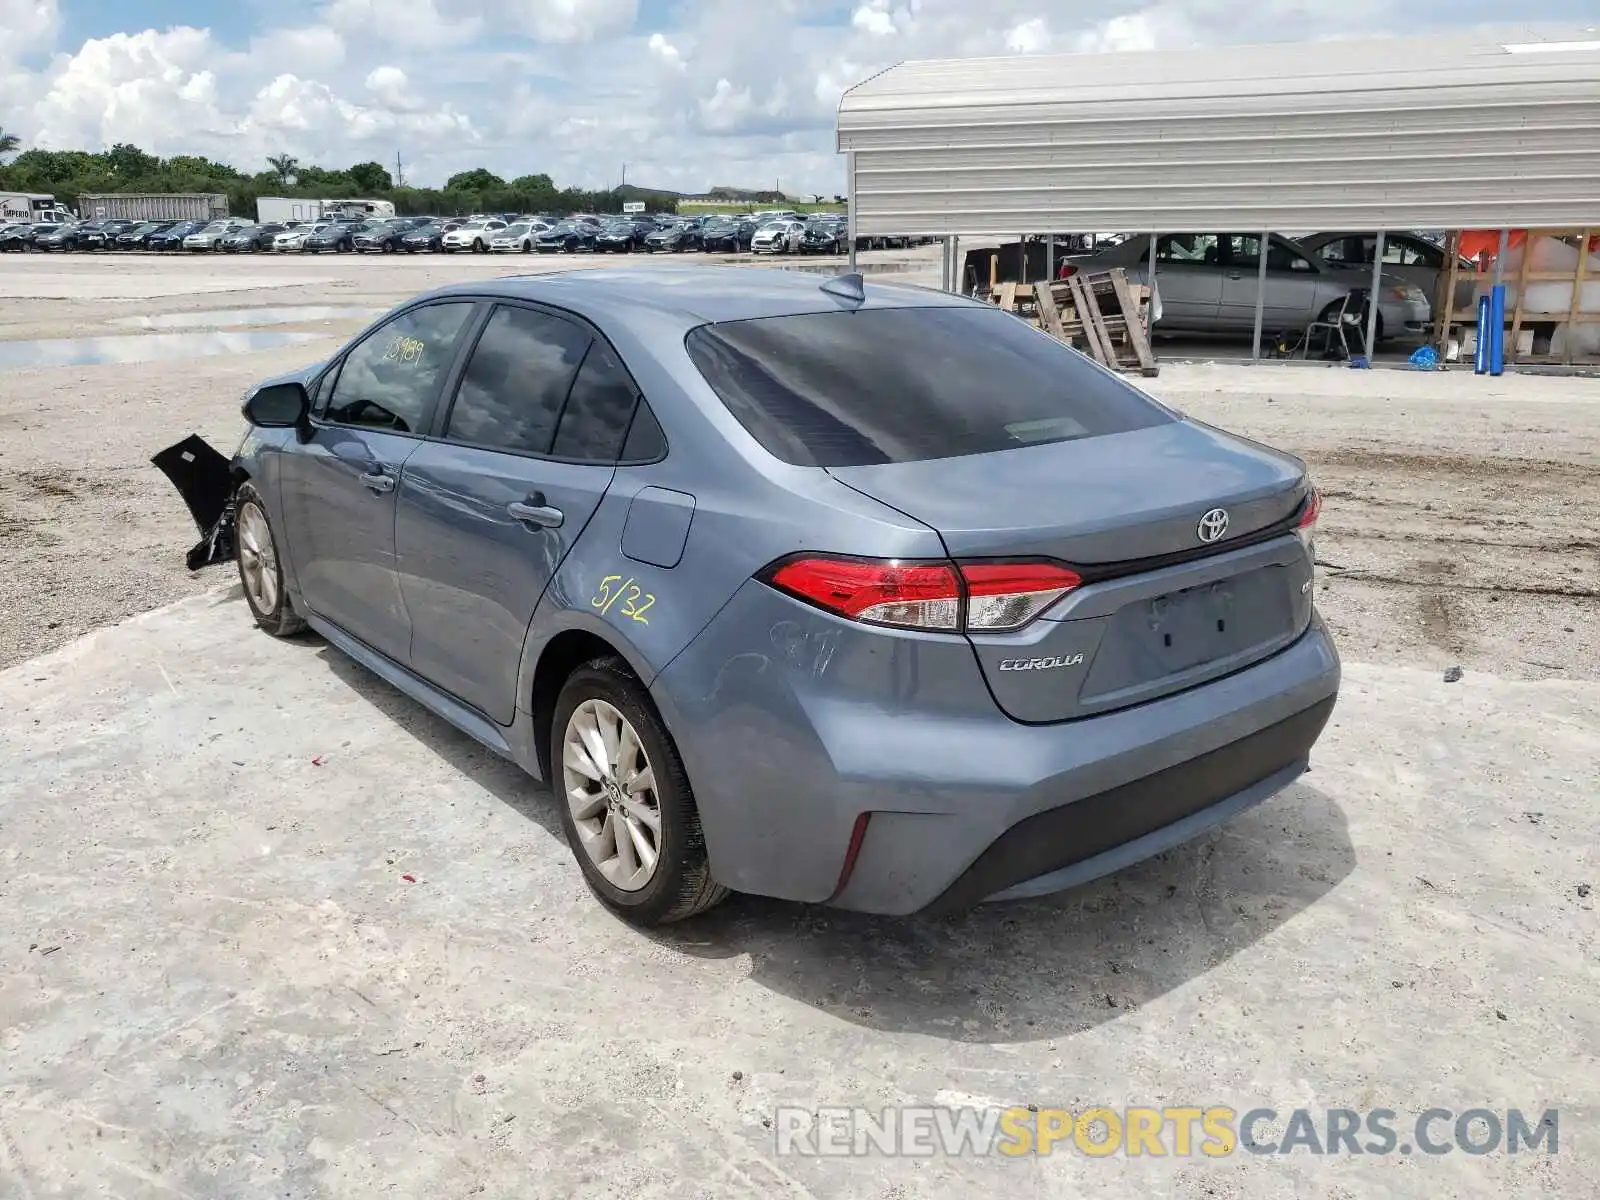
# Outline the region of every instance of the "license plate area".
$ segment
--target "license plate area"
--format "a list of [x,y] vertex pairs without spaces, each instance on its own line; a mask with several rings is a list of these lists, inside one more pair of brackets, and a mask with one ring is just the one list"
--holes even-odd
[[1143,603],[1148,652],[1168,671],[1182,670],[1231,653],[1247,645],[1232,579],[1159,596]]
[[1155,687],[1174,677],[1186,678],[1209,664],[1249,660],[1252,651],[1265,647],[1268,651],[1293,636],[1296,620],[1291,571],[1279,566],[1268,566],[1216,581],[1130,602],[1111,615],[1079,699],[1088,704],[1146,686]]

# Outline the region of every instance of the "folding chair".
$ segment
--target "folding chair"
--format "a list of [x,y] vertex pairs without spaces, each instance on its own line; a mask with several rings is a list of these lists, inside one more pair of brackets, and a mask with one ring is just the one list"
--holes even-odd
[[1367,307],[1367,292],[1363,289],[1354,289],[1345,295],[1330,319],[1317,319],[1307,327],[1302,344],[1301,359],[1310,359],[1320,332],[1322,344],[1317,356],[1326,359],[1335,357],[1335,337],[1343,359],[1347,361],[1353,358],[1350,342],[1353,336],[1359,354],[1366,355],[1365,334]]

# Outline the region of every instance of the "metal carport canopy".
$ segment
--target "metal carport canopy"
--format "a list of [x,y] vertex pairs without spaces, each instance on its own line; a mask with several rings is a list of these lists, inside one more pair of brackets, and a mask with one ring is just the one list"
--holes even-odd
[[849,155],[853,221],[856,235],[1066,231],[1375,230],[1600,226],[1600,29],[1520,30],[1439,37],[1325,42],[1176,51],[903,62],[845,91],[838,112],[838,148]]

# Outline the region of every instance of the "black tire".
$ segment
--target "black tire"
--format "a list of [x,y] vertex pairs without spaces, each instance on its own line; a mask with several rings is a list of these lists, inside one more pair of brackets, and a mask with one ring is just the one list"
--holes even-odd
[[486,247],[481,238],[474,241],[472,249],[474,253],[478,253],[481,254],[486,252]]
[[[682,761],[646,690],[619,657],[604,657],[583,664],[569,676],[556,701],[550,736],[551,785],[570,847],[591,890],[605,906],[631,924],[646,928],[681,921],[710,909],[727,897],[729,890],[716,882],[711,873],[698,812]],[[591,699],[600,699],[617,709],[635,730],[655,777],[655,794],[660,816],[659,855],[656,871],[641,889],[630,892],[619,889],[606,878],[582,845],[567,798],[563,772],[563,745],[569,720],[580,705]]]
[[[293,636],[305,631],[307,624],[295,611],[288,595],[280,558],[266,505],[252,483],[242,483],[235,495],[235,555],[244,596],[257,625],[270,635],[282,638]],[[271,570],[275,579],[274,600],[269,607],[263,605],[253,593],[251,582],[247,575],[247,550],[239,544],[240,532],[247,518],[247,508],[259,513],[260,521],[271,544]]]

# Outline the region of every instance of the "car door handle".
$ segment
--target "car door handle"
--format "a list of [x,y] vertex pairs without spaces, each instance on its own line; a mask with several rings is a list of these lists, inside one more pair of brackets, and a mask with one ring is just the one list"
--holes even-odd
[[361,479],[362,483],[376,494],[382,495],[392,491],[396,485],[394,479],[380,470],[375,470],[362,474]]
[[542,493],[534,493],[528,497],[526,502],[512,502],[506,506],[506,512],[514,519],[529,525],[551,529],[560,528],[565,518],[561,510],[545,504]]

